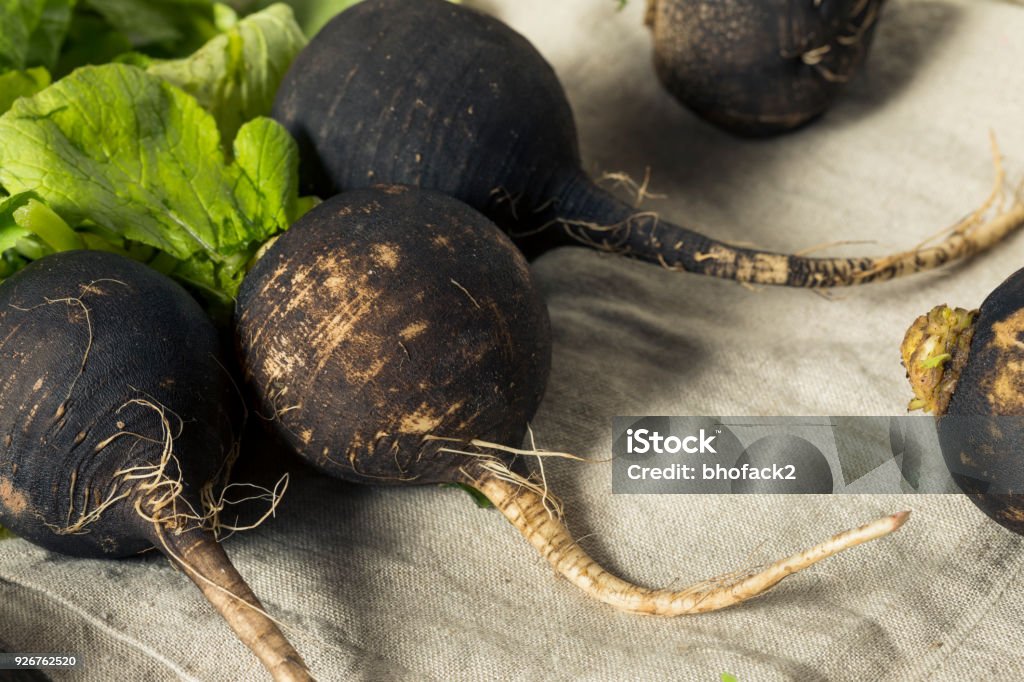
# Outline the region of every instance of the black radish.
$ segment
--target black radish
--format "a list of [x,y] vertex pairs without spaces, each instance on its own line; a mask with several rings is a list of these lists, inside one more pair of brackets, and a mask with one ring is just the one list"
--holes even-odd
[[945,462],[955,482],[980,509],[1004,527],[1024,536],[1024,270],[1019,270],[994,289],[976,311],[940,305],[916,319],[906,334],[900,352],[915,395],[908,409],[920,409],[937,415],[939,440]]
[[313,209],[272,244],[245,278],[236,303],[236,332],[244,373],[259,399],[261,411],[299,455],[324,473],[349,481],[385,485],[455,483],[483,494],[559,572],[591,597],[627,611],[672,615],[716,610],[759,594],[792,573],[841,550],[891,532],[904,522],[906,513],[886,517],[759,571],[679,590],[647,590],[617,578],[598,566],[570,536],[543,481],[528,475],[523,459],[533,453],[518,449],[546,388],[552,343],[547,313],[522,254],[498,228],[471,208],[441,193],[394,186],[344,192]]
[[887,279],[932,268],[987,248],[1024,222],[1024,206],[981,226],[959,229],[935,245],[879,258],[816,258],[767,252],[726,244],[660,219],[656,213],[637,210],[596,186],[581,169],[575,124],[568,100],[552,68],[525,38],[491,16],[442,0],[366,0],[334,17],[295,59],[276,96],[273,114],[299,142],[303,190],[327,198],[340,192],[381,183],[409,185],[444,192],[476,208],[514,237],[531,256],[558,245],[579,244],[619,253],[670,268],[752,283],[812,287],[840,286]]
[[865,61],[884,0],[648,0],[646,21],[653,34],[655,71],[666,89],[682,103],[708,121],[737,134],[749,136],[771,135],[794,129],[822,115]]
[[239,396],[219,359],[221,343],[214,327],[196,302],[178,285],[140,263],[102,251],[72,251],[51,255],[32,263],[0,284],[0,523],[24,539],[57,553],[88,558],[124,558],[155,548],[191,579],[277,680],[311,680],[302,660],[260,605],[211,532],[218,499],[215,487],[233,453]]

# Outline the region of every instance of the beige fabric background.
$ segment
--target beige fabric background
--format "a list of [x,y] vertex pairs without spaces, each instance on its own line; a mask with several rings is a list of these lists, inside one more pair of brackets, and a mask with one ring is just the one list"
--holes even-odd
[[[403,490],[353,487],[308,475],[296,476],[277,520],[228,542],[228,551],[272,613],[288,624],[314,672],[323,680],[436,679],[650,679],[715,680],[725,670],[744,680],[925,680],[1024,679],[1020,640],[1024,609],[1024,541],[998,528],[958,496],[777,498],[611,495],[609,465],[556,464],[549,467],[553,488],[566,500],[569,525],[596,557],[625,576],[644,583],[678,585],[789,552],[884,512],[910,507],[914,517],[899,535],[852,551],[785,582],[764,598],[720,613],[672,620],[627,616],[586,600],[552,572],[497,513],[479,510],[459,491],[431,488]],[[845,251],[881,253],[908,246],[958,218],[985,196],[992,180],[986,132],[996,130],[1015,178],[1024,170],[1024,8],[1006,1],[896,0],[886,10],[868,69],[829,116],[801,133],[769,141],[738,141],[700,123],[661,92],[652,72],[640,0],[616,14],[612,0],[488,0],[485,6],[531,38],[557,68],[576,111],[588,170],[652,173],[653,189],[669,196],[646,206],[721,237],[788,251],[836,239],[874,240]],[[896,349],[908,322],[935,303],[973,305],[1024,261],[1024,235],[983,258],[944,272],[822,296],[804,290],[749,289],[578,250],[549,253],[534,266],[550,306],[555,339],[553,376],[534,427],[540,445],[600,458],[610,453],[610,418],[622,414],[900,414],[909,396]],[[262,679],[262,671],[184,578],[158,557],[118,563],[61,559],[18,540],[0,543],[0,637],[21,650],[72,650],[88,657],[84,671],[53,675],[62,680]]]

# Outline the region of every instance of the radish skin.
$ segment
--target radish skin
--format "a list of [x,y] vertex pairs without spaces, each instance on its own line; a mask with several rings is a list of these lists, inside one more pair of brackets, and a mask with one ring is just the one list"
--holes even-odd
[[546,486],[529,476],[524,461],[532,453],[517,449],[544,393],[550,365],[551,343],[548,314],[525,259],[508,237],[475,210],[441,194],[397,185],[345,192],[314,208],[271,246],[243,282],[235,315],[241,364],[265,417],[297,454],[322,472],[345,481],[377,485],[460,484],[489,498],[551,564],[590,597],[629,611],[667,615],[702,612],[738,603],[767,589],[783,578],[841,550],[892,532],[907,518],[904,512],[848,533],[724,587],[709,584],[680,592],[648,590],[609,575],[579,548],[555,514]]
[[275,98],[273,115],[299,143],[303,191],[324,197],[381,184],[411,186],[443,192],[477,209],[510,235],[530,258],[556,247],[574,245],[615,253],[671,269],[755,284],[807,287],[838,287],[881,281],[933,269],[989,248],[1024,224],[1024,206],[1018,205],[988,222],[973,220],[928,247],[914,248],[880,257],[816,258],[733,246],[630,205],[595,185],[583,170],[572,109],[554,71],[528,40],[495,18],[443,0],[365,0],[338,15],[320,31],[294,61]]
[[827,2],[792,2],[788,0],[647,0],[646,23],[652,31],[655,70],[664,87],[680,102],[711,123],[741,136],[765,136],[791,131],[817,118],[827,109],[866,59],[884,0],[831,0]]
[[51,255],[30,264],[0,284],[0,515],[0,523],[27,541],[59,554],[97,559],[127,558],[154,548],[190,578],[277,680],[292,682],[312,679],[302,660],[229,561],[214,534],[220,502],[213,491],[225,478],[236,453],[237,391],[220,358],[221,340],[211,321],[185,289],[146,266],[116,254],[99,251],[70,251]]
[[908,330],[900,347],[903,361],[914,395],[907,410],[921,409],[934,414],[944,462],[955,483],[978,508],[1003,527],[1024,536],[1024,422],[1024,287],[1024,268],[1012,274],[987,295],[977,310],[939,305],[917,319]]

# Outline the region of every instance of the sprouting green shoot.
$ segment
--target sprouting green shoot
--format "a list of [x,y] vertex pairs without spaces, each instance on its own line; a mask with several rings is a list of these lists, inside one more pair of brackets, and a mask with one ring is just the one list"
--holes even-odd
[[953,356],[949,353],[944,353],[932,357],[921,362],[921,366],[924,368],[929,369],[935,368],[940,366]]

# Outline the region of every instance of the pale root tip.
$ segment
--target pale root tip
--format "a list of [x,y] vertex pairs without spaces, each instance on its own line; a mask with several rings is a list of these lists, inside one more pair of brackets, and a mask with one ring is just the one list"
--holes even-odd
[[890,518],[893,524],[893,531],[897,530],[903,526],[909,518],[911,513],[910,510],[905,510],[892,514]]
[[858,544],[866,540],[877,539],[890,534],[900,529],[906,522],[910,515],[910,510],[903,510],[878,519],[854,531],[850,531],[851,534],[861,531],[867,531],[864,539],[852,544]]

